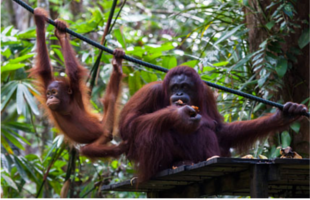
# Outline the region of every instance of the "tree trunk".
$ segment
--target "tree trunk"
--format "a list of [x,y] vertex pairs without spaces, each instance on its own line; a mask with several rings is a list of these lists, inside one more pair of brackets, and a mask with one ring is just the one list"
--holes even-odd
[[[290,101],[300,103],[309,97],[309,44],[302,49],[301,48],[302,54],[297,57],[298,61],[297,63],[292,63],[292,68],[287,71],[283,79],[284,85],[274,96],[274,102],[282,98],[286,102]],[[268,36],[266,30],[261,25],[267,23],[261,13],[261,12],[268,13],[265,9],[272,2],[269,0],[249,0],[249,5],[259,12],[255,14],[247,8],[245,12],[247,27],[249,30],[249,46],[250,52],[254,52],[258,50],[260,45]],[[305,118],[300,121],[301,126],[299,133],[292,132],[292,141],[291,145],[294,150],[306,157],[309,157],[309,120]],[[295,33],[290,35],[289,37],[285,37],[285,44],[281,46],[284,53],[292,47],[299,48],[298,40],[301,35],[303,30],[308,27],[308,24],[300,24],[302,28],[294,29]],[[297,16],[293,16],[300,21],[305,20],[309,21],[309,0],[299,0],[294,5],[297,12]]]

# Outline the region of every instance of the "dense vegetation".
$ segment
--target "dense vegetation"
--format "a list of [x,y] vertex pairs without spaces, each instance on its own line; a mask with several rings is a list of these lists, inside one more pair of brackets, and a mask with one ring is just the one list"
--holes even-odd
[[[262,2],[255,0],[179,0],[175,1],[159,0],[135,0],[133,1],[119,1],[114,14],[115,23],[110,34],[106,38],[106,46],[112,49],[123,48],[128,55],[169,69],[177,65],[187,65],[196,69],[204,80],[238,90],[281,103],[289,100],[309,105],[309,77],[288,84],[289,75],[297,71],[308,74],[309,54],[309,15],[302,15],[301,9],[307,8],[302,2],[294,0],[271,0]],[[2,2],[1,46],[1,114],[2,120],[1,133],[1,181],[3,197],[60,197],[62,188],[64,197],[145,197],[144,193],[110,192],[100,192],[100,185],[118,182],[132,177],[134,173],[131,163],[123,156],[118,159],[108,159],[92,162],[64,143],[63,138],[48,122],[35,98],[38,94],[27,75],[34,62],[36,38],[34,24],[30,14],[11,1]],[[49,10],[52,18],[58,17],[67,21],[71,29],[96,41],[100,42],[110,11],[113,0],[100,1],[80,0],[28,0],[27,3],[34,8],[39,6]],[[92,92],[92,104],[97,111],[103,111],[98,100],[104,93],[111,70],[111,55],[104,52],[100,59],[99,77],[95,72],[96,64],[100,50],[75,38],[71,38],[79,59],[92,72],[89,77],[98,78]],[[269,112],[275,112],[274,108],[231,94],[214,90],[218,100],[218,108],[227,122],[256,118]],[[273,159],[279,155],[278,145],[284,147],[291,145],[296,148],[300,143],[309,146],[309,128],[298,121],[291,126],[291,130],[285,131],[256,144],[250,152],[256,157],[263,155]],[[150,82],[163,79],[165,74],[124,60],[123,70],[126,75],[123,82],[122,106],[138,90],[144,85]],[[48,25],[47,39],[55,75],[64,75],[64,60],[54,34],[54,26]],[[309,156],[305,152],[298,152],[304,156]],[[298,66],[302,61],[308,64]],[[114,142],[119,142],[117,135]],[[296,97],[295,93],[304,95]],[[242,156],[234,153],[235,157]]]

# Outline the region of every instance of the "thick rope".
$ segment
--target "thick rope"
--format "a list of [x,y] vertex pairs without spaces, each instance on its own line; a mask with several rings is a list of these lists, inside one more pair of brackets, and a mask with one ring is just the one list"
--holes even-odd
[[[259,102],[272,106],[274,106],[282,110],[284,106],[281,104],[271,101],[249,94],[236,90],[232,89],[222,86],[203,80],[203,81],[211,87],[213,87],[224,91],[244,97]],[[66,27],[66,32],[86,42],[91,45],[100,49],[108,53],[113,54],[113,50],[110,49],[102,45],[71,30],[67,28]],[[150,68],[163,72],[167,73],[168,69],[149,63],[143,61],[126,55],[124,55],[123,58],[124,59],[131,62]],[[21,0],[12,0],[14,1],[29,11],[29,12],[34,13],[34,9],[25,3]],[[55,26],[55,22],[51,19],[47,19],[47,22]],[[310,114],[309,112],[307,113],[302,113],[309,118]]]

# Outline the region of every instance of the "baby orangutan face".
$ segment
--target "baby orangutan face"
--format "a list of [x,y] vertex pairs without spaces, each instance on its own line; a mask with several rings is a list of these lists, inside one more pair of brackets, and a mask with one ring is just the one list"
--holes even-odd
[[72,95],[72,90],[68,87],[66,83],[59,81],[53,81],[48,87],[46,91],[46,99],[47,99],[46,103],[49,109],[50,109],[53,111],[63,111],[69,106],[70,98],[71,93]]

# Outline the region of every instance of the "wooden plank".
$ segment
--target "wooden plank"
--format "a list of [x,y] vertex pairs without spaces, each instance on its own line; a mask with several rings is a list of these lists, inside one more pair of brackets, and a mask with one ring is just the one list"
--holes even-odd
[[308,165],[309,167],[310,163],[310,159],[306,158],[302,159],[288,159],[286,158],[284,159],[277,158],[273,160],[274,164],[281,164],[296,165],[300,166],[301,165]]
[[[181,166],[176,169],[167,169],[160,172],[152,179],[144,183],[137,184],[135,179],[132,186],[130,180],[119,183],[106,186],[102,186],[101,190],[127,191],[148,192],[152,196],[162,197],[166,196],[173,197],[191,197],[219,195],[237,195],[248,196],[250,193],[250,188],[253,189],[252,193],[259,197],[263,196],[268,197],[268,194],[261,193],[263,188],[267,188],[270,192],[269,196],[280,197],[297,197],[309,195],[309,159],[295,160],[297,159],[280,159],[272,160],[250,159],[228,158],[216,158],[211,160],[202,162],[191,166]],[[265,180],[263,182],[263,187],[259,186],[260,179],[268,179],[267,187]],[[267,178],[265,172],[260,168],[267,168]],[[254,170],[255,166],[260,169]],[[253,176],[250,176],[252,169]]]
[[250,187],[250,194],[252,198],[268,198],[268,166],[264,165],[254,165],[252,168],[251,178]]
[[286,175],[293,174],[297,175],[301,174],[301,175],[305,174],[309,175],[309,169],[300,169],[296,170],[292,169],[294,170],[290,169],[287,169],[280,167],[279,170],[280,171],[282,175]]

